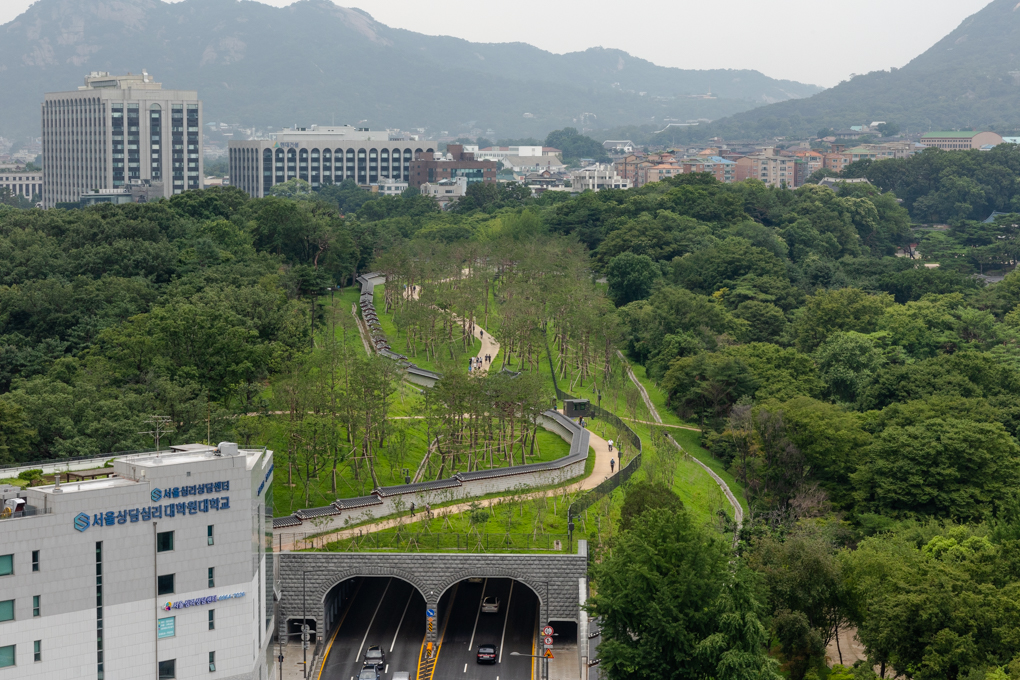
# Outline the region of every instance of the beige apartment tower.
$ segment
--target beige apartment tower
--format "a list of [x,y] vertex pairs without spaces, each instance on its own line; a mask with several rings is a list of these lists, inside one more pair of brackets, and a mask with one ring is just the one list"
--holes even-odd
[[85,78],[85,84],[74,91],[47,93],[42,108],[43,165],[44,169],[43,206],[51,209],[59,203],[77,203],[85,193],[127,190],[133,185],[149,184],[154,189],[161,187],[163,197],[169,197],[187,190],[202,188],[203,157],[202,150],[202,104],[194,90],[166,90],[144,71],[138,75],[113,76],[105,72],[94,72]]

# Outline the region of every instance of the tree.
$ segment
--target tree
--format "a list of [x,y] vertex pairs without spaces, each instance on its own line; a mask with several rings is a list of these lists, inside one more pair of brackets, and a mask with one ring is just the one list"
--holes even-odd
[[836,332],[829,336],[815,352],[815,357],[818,363],[820,377],[825,382],[827,395],[840,402],[854,404],[858,401],[874,376],[886,361],[869,336],[851,331],[852,332]]
[[658,265],[646,255],[637,255],[628,251],[613,258],[608,265],[606,274],[610,296],[619,307],[634,301],[647,298],[651,293],[654,283],[661,275]]
[[642,514],[651,510],[660,509],[676,512],[683,510],[683,503],[673,490],[663,484],[642,480],[633,482],[626,488],[626,493],[620,513],[620,524],[621,530],[628,530],[634,528],[638,523]]
[[545,146],[556,148],[562,151],[562,158],[564,162],[575,161],[584,158],[591,159],[597,162],[606,163],[611,161],[602,145],[594,139],[580,134],[575,128],[569,127],[550,132],[545,139]]
[[776,342],[783,334],[788,324],[783,310],[771,303],[754,300],[749,300],[740,304],[734,312],[734,316],[747,322],[747,326],[741,334],[741,340],[747,342]]
[[874,296],[854,287],[828,291],[822,291],[808,298],[804,307],[794,321],[792,330],[798,347],[801,351],[810,352],[820,345],[834,331],[856,331],[860,333],[874,332],[878,321],[884,312],[893,302],[891,296],[885,294]]
[[598,651],[603,671],[611,680],[637,679],[664,680],[723,678],[735,680],[778,680],[774,666],[768,661],[763,644],[767,638],[758,616],[760,606],[747,591],[745,570],[734,573],[726,566],[730,556],[723,542],[697,525],[686,511],[655,509],[642,513],[632,529],[619,533],[605,558],[594,566],[596,593],[589,602],[590,614],[600,617],[602,638]]
[[858,470],[852,476],[859,511],[880,513],[895,517],[930,517],[977,521],[1002,502],[1020,479],[1020,447],[1000,423],[985,423],[948,417],[925,421],[921,424],[903,427],[892,424],[876,436]]

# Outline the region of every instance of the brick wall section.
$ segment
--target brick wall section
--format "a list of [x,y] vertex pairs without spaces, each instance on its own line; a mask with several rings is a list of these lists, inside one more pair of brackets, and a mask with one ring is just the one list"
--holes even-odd
[[[315,618],[320,637],[327,635],[325,613],[327,595],[336,584],[355,577],[395,577],[410,583],[421,593],[429,607],[437,608],[441,596],[457,582],[472,577],[512,578],[532,589],[539,598],[541,622],[561,620],[580,622],[579,601],[579,580],[587,577],[587,544],[579,540],[578,553],[574,555],[449,553],[279,553],[281,592],[279,623],[283,631],[288,619],[302,618],[302,573],[307,572],[306,582],[308,618]],[[438,616],[441,621],[444,614],[440,610]]]

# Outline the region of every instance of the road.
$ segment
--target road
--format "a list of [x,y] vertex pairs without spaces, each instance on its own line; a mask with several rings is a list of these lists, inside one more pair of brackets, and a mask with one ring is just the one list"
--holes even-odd
[[[441,612],[448,612],[449,618],[445,622],[434,676],[434,680],[532,680],[532,659],[527,656],[519,657],[511,656],[511,652],[530,655],[535,653],[536,636],[538,631],[538,599],[527,586],[509,579],[487,579],[480,583],[462,582],[445,594],[440,604]],[[494,665],[477,664],[476,657],[478,645],[496,644],[501,659]],[[500,611],[496,614],[482,614],[479,607],[483,596],[496,596],[500,602]]]
[[353,680],[360,673],[365,652],[370,646],[377,645],[385,650],[387,665],[380,677],[384,680],[390,680],[394,671],[407,671],[413,678],[417,668],[418,658],[425,633],[425,602],[421,595],[407,582],[394,578],[363,578],[331,641],[320,678],[324,680]]

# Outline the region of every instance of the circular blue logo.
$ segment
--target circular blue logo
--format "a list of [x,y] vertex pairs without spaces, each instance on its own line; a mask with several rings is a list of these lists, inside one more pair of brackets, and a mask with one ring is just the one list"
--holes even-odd
[[162,491],[158,488],[154,488],[151,492],[150,496],[153,503],[160,501],[162,497]]
[[84,532],[90,525],[90,516],[84,513],[80,513],[74,517],[74,528],[80,532]]

